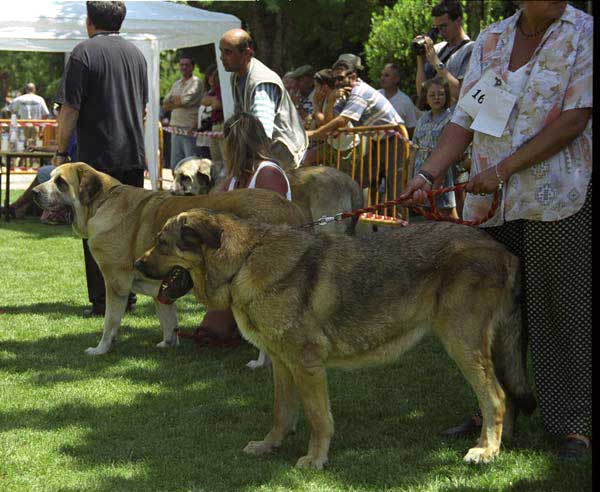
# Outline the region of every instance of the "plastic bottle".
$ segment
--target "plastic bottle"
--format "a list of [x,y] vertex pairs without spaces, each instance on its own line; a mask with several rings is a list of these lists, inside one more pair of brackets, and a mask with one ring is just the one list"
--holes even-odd
[[17,121],[17,115],[12,113],[11,117],[9,135],[9,151],[14,152],[17,150],[18,134],[18,129],[19,129]]
[[18,131],[18,137],[17,141],[16,150],[18,152],[24,152],[26,139],[25,138],[25,128],[19,128]]

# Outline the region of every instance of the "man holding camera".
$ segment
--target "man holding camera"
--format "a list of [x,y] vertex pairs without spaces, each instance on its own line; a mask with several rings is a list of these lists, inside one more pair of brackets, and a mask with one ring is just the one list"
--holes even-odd
[[[416,85],[417,93],[420,97],[422,84],[427,80],[436,76],[440,76],[448,80],[453,104],[458,100],[461,83],[468,67],[471,54],[474,44],[465,33],[462,27],[462,6],[458,0],[445,0],[434,6],[431,13],[433,29],[425,35],[417,36],[412,42],[411,46],[417,55],[417,68]],[[433,45],[433,39],[438,33],[445,41]]]

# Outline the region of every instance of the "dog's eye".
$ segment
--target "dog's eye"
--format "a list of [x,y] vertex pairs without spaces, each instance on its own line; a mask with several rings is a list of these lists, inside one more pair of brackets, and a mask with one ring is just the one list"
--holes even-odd
[[181,177],[181,181],[184,182],[190,182],[191,180],[191,178],[190,177],[186,175],[182,175]]
[[60,176],[59,176],[55,179],[55,183],[57,187],[60,191],[66,191],[68,187],[68,185],[66,181]]

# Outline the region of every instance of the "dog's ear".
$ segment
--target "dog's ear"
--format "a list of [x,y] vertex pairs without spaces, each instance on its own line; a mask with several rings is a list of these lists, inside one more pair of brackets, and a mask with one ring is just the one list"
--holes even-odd
[[180,224],[180,241],[176,244],[181,251],[198,249],[201,245],[205,245],[213,249],[219,249],[221,245],[221,237],[223,230],[214,224],[210,224],[205,220],[190,220],[188,218]]
[[89,206],[95,198],[99,195],[102,190],[102,184],[98,175],[94,172],[88,169],[78,169],[79,183],[79,200],[83,206]]

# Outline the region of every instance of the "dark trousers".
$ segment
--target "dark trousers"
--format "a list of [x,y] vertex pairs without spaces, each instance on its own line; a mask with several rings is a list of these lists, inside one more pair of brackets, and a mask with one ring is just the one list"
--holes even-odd
[[545,431],[559,437],[574,433],[592,437],[592,218],[592,186],[590,181],[584,206],[576,213],[564,219],[549,222],[522,220],[508,222],[501,226],[485,229],[521,260],[524,324],[527,332],[540,411]]
[[[89,301],[95,305],[105,305],[106,299],[105,283],[102,274],[87,245],[87,240],[83,239],[83,245],[84,257]],[[119,180],[121,183],[138,187],[143,187],[144,183],[144,169],[134,169],[132,170],[117,170],[106,173]],[[131,293],[129,303],[135,303],[135,295]]]

